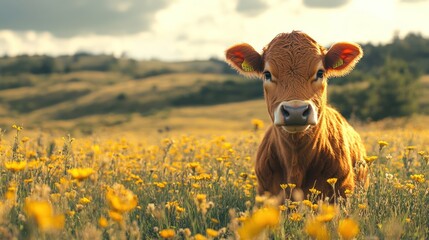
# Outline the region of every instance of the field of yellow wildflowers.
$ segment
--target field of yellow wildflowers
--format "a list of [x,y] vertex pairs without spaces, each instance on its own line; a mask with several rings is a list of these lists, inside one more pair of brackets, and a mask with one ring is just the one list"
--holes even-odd
[[[429,130],[360,131],[368,151],[367,161],[370,165],[371,183],[368,191],[347,192],[348,199],[337,199],[338,203],[329,206],[316,189],[302,201],[296,202],[287,199],[282,205],[276,206],[268,196],[255,196],[256,177],[253,168],[254,155],[263,133],[263,121],[253,120],[249,131],[220,134],[199,133],[195,134],[161,133],[157,135],[134,138],[119,135],[104,137],[95,136],[78,138],[53,136],[43,133],[28,138],[25,129],[15,125],[10,130],[15,134],[0,137],[1,186],[0,195],[0,239],[235,239],[429,239],[429,183],[427,179],[429,175]],[[294,183],[285,183],[280,186],[285,190],[295,187]],[[329,179],[330,183],[335,186],[336,179]]]

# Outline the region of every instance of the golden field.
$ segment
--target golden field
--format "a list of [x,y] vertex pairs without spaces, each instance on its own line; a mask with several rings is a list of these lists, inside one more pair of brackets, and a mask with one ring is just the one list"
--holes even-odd
[[[348,199],[339,199],[337,204],[331,205],[314,189],[313,194],[298,203],[287,200],[279,207],[268,197],[255,195],[256,178],[253,167],[256,150],[268,120],[243,120],[251,114],[243,110],[240,121],[228,120],[227,111],[223,115],[225,128],[202,111],[202,118],[191,118],[187,121],[173,120],[168,125],[174,130],[156,132],[157,126],[151,131],[144,131],[148,126],[141,123],[141,130],[137,125],[123,126],[126,130],[113,129],[111,133],[103,129],[88,136],[63,136],[56,132],[27,130],[15,125],[3,131],[0,146],[0,163],[2,187],[0,194],[0,239],[239,239],[396,239],[427,239],[429,235],[429,183],[427,179],[429,172],[429,131],[423,123],[427,121],[427,117],[415,117],[410,119],[392,120],[369,124],[355,124],[367,147],[371,178],[371,183],[367,192],[359,191],[348,193]],[[188,110],[184,108],[177,115],[184,119]],[[283,189],[294,188],[294,183],[284,183]],[[203,131],[204,124],[212,123],[213,127]],[[335,187],[335,178],[330,181]]]

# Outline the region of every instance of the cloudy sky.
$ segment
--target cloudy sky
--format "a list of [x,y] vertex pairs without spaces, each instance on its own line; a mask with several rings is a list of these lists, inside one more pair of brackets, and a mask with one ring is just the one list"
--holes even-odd
[[53,55],[72,54],[78,51],[87,51],[97,53],[112,53],[118,56],[124,53],[131,57],[141,59],[181,60],[204,59],[211,57],[223,58],[223,52],[228,46],[240,42],[248,42],[260,51],[277,33],[298,30],[306,32],[321,44],[327,46],[336,41],[346,41],[382,43],[390,42],[396,32],[403,36],[410,32],[418,32],[429,38],[429,0],[205,0],[31,0],[0,0],[0,54],[16,55],[25,53],[30,54],[48,54]]

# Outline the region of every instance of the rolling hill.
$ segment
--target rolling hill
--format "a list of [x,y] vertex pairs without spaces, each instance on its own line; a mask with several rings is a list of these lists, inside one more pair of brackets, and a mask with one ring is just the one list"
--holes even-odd
[[[220,127],[246,128],[250,119],[256,117],[268,120],[263,100],[263,93],[260,80],[243,78],[234,72],[224,61],[213,59],[202,61],[172,62],[164,62],[157,60],[137,60],[109,55],[95,55],[88,53],[77,53],[73,55],[55,57],[40,55],[32,56],[24,55],[12,57],[6,56],[0,57],[0,128],[7,129],[14,123],[23,125],[27,128],[57,128],[69,131],[75,129],[82,132],[89,133],[101,127],[112,129],[116,126],[131,129],[136,128],[156,131],[166,129],[193,128],[210,128],[215,130]],[[408,116],[412,114],[429,114],[429,40],[419,35],[412,34],[402,39],[396,39],[390,44],[376,46],[369,44],[363,45],[365,56],[352,73],[346,77],[330,79],[329,95],[331,104],[337,107],[348,118],[358,118],[362,121],[371,120],[372,112],[378,110],[378,118],[389,117],[391,113],[396,116]],[[398,113],[394,107],[390,112],[382,112],[394,100],[399,104]]]

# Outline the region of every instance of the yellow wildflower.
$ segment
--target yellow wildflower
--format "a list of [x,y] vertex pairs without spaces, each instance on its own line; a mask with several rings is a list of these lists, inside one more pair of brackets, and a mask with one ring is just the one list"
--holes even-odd
[[327,183],[328,183],[332,186],[334,186],[337,181],[337,178],[329,178],[328,180],[327,178]]
[[218,219],[212,218],[210,219],[212,223],[219,224],[220,222]]
[[307,221],[305,225],[304,230],[308,235],[314,239],[321,240],[329,240],[330,238],[329,233],[325,224],[313,218],[308,220]]
[[189,228],[185,228],[181,233],[183,234],[186,239],[188,239],[191,235],[192,234],[190,229]]
[[293,221],[297,221],[295,222],[301,221],[303,217],[302,216],[300,213],[292,213],[289,217],[290,220]]
[[207,239],[204,235],[200,234],[196,234],[194,237],[195,240],[207,240]]
[[247,173],[242,172],[242,174],[241,172],[239,176],[245,180],[247,179],[248,175]]
[[176,206],[175,208],[177,213],[181,213],[185,212],[186,209],[179,206]]
[[322,204],[321,208],[320,213],[315,219],[321,222],[326,222],[330,221],[334,218],[336,214],[336,210],[335,206],[330,205],[326,204]]
[[115,211],[109,211],[109,215],[111,219],[119,223],[122,223],[123,218],[122,214]]
[[79,199],[79,203],[83,204],[87,204],[91,202],[91,199],[84,197],[83,197]]
[[188,167],[194,171],[195,171],[196,168],[200,167],[200,163],[198,162],[192,162],[188,164]]
[[13,128],[17,130],[18,131],[20,131],[24,128],[21,126],[19,126],[15,124],[13,124],[12,127]]
[[409,190],[415,189],[415,185],[411,183],[406,183],[405,186],[409,189],[411,189]]
[[137,196],[131,191],[125,188],[123,185],[119,184],[115,184],[112,188],[108,188],[106,195],[106,200],[107,198],[110,208],[113,210],[121,213],[129,211],[133,209],[137,206]]
[[245,216],[240,216],[240,217],[236,219],[240,222],[245,222],[248,218]]
[[68,170],[68,174],[69,172],[72,176],[72,178],[77,180],[81,181],[86,179],[95,172],[94,169],[90,168],[75,168]]
[[350,198],[353,194],[352,190],[348,189],[347,188],[344,192],[346,197]]
[[313,211],[316,211],[318,208],[318,204],[313,204],[311,207]]
[[197,206],[197,210],[203,214],[204,215],[206,214],[208,209],[209,209],[209,204],[207,204],[207,198],[206,194],[197,194],[197,196],[195,198],[195,202]]
[[312,202],[311,201],[306,199],[307,200],[303,200],[302,203],[307,206],[311,208],[312,204]]
[[358,208],[364,210],[368,207],[367,206],[366,204],[358,204]]
[[104,228],[108,226],[108,220],[104,217],[100,217],[98,223],[100,227]]
[[205,201],[207,196],[205,195],[207,194],[197,194],[196,199],[198,202],[202,202]]
[[406,149],[407,150],[409,151],[417,149],[416,148],[416,146],[407,146]]
[[414,180],[416,182],[423,183],[425,182],[425,178],[423,174],[415,174],[410,176],[412,180]]
[[354,238],[359,232],[359,226],[357,222],[352,219],[348,218],[346,219],[344,219],[339,222],[338,231],[338,232],[342,239],[346,240],[350,240]]
[[168,145],[173,144],[173,140],[166,138],[162,140],[162,144],[164,145]]
[[214,238],[218,236],[219,234],[219,232],[213,229],[208,228],[207,230],[206,228],[206,234],[209,236]]
[[388,142],[384,141],[380,141],[382,140],[378,141],[380,151],[383,147],[388,146]]
[[197,181],[204,180],[210,180],[212,179],[212,175],[210,174],[204,173],[202,173],[200,174],[196,176],[195,175],[195,180],[199,180]]
[[163,229],[165,230],[161,230],[159,233],[160,236],[165,239],[169,239],[175,237],[175,230],[173,229]]
[[100,147],[100,146],[96,144],[91,147],[93,152],[95,153],[93,154],[99,154],[101,152]]
[[246,220],[241,228],[238,229],[238,233],[241,239],[251,239],[259,235],[265,228],[269,227],[273,227],[278,225],[280,216],[279,210],[275,208],[270,207],[268,208],[263,208],[256,211],[251,217],[251,218]]
[[368,165],[371,165],[374,161],[378,159],[378,156],[368,156],[364,157],[364,158]]
[[264,203],[267,199],[267,197],[263,195],[257,195],[255,198],[255,202],[258,203]]
[[168,201],[165,206],[168,210],[169,209],[176,208],[178,205],[179,207],[179,205],[178,201]]
[[34,182],[33,181],[33,179],[31,178],[27,179],[24,179],[24,183],[26,184]]
[[65,192],[65,197],[71,200],[76,198],[77,192],[74,190],[69,191],[71,192]]
[[59,202],[61,198],[61,194],[59,193],[52,193],[54,194],[50,194],[50,195],[52,202],[57,203]]
[[52,207],[48,201],[32,200],[27,198],[25,202],[25,211],[30,219],[33,219],[36,224],[40,230],[44,232],[62,229],[64,225],[65,220],[64,215],[54,215]]
[[154,182],[154,185],[161,189],[165,188],[166,186],[167,185],[163,182]]
[[12,161],[10,162],[5,162],[5,167],[6,169],[11,171],[15,173],[16,172],[23,170],[27,165],[27,162],[25,161]]
[[314,195],[318,195],[322,192],[314,188],[310,188],[312,189],[308,189],[310,190],[308,191]]
[[12,182],[8,188],[8,189],[5,195],[6,199],[12,202],[14,202],[16,198],[17,189],[14,182],[13,184]]
[[222,148],[223,148],[227,150],[231,149],[232,148],[232,144],[228,142],[224,142],[226,143],[223,143]]
[[26,158],[31,159],[32,158],[36,158],[37,154],[35,151],[33,151],[29,150],[28,152],[27,150],[26,157]]
[[251,120],[251,123],[254,128],[255,132],[256,131],[260,129],[263,129],[264,128],[264,124],[262,120],[254,118],[254,119]]

